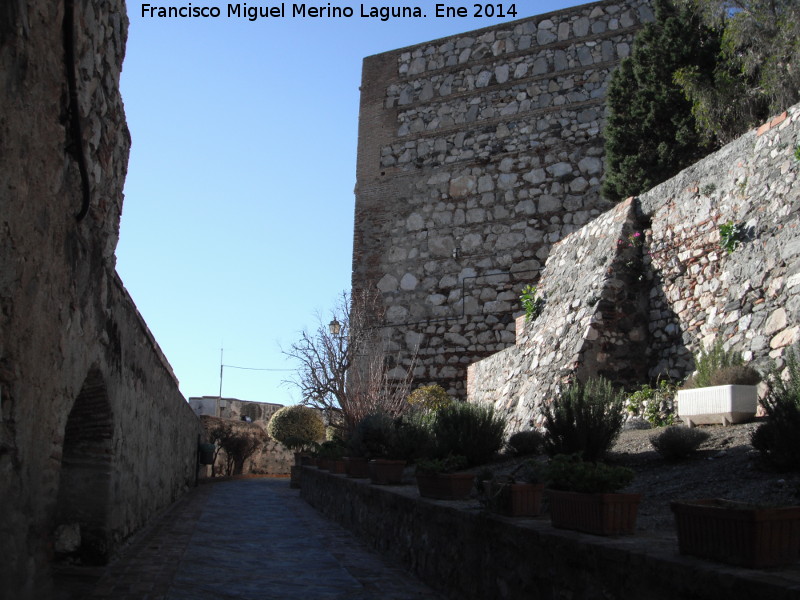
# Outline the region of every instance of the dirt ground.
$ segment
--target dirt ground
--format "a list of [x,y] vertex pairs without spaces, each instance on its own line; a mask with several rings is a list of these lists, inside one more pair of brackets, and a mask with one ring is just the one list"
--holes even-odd
[[[664,460],[650,443],[650,438],[659,433],[661,429],[631,429],[622,431],[606,462],[627,466],[635,471],[635,478],[632,484],[623,491],[642,494],[637,521],[637,530],[653,535],[675,537],[674,517],[670,508],[670,501],[706,498],[719,498],[771,505],[800,505],[800,472],[780,472],[771,467],[750,444],[750,435],[760,422],[756,421],[732,426],[712,425],[699,427],[710,435],[692,457],[678,462]],[[518,459],[494,465],[492,469],[496,474],[507,473],[520,463]]]
[[778,472],[762,459],[760,453],[751,446],[750,437],[758,422],[730,426],[714,425],[700,427],[710,435],[691,458],[678,462],[665,461],[652,446],[649,438],[658,433],[658,429],[623,431],[609,456],[609,462],[632,468],[637,473],[634,481],[625,491],[643,493],[636,528],[649,531],[673,531],[674,518],[669,507],[670,501],[679,499],[720,498],[763,504],[791,505],[800,503],[800,472]]

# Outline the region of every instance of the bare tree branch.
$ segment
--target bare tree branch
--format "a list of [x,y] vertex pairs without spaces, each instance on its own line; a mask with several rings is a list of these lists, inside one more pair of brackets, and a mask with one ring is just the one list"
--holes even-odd
[[297,374],[288,382],[300,390],[303,404],[321,409],[327,413],[332,424],[343,427],[350,432],[368,414],[381,411],[396,415],[405,409],[413,374],[413,364],[407,369],[388,369],[388,345],[383,332],[383,308],[379,293],[359,291],[352,297],[344,291],[329,317],[341,324],[338,334],[331,333],[325,319],[318,315],[316,330],[312,333],[303,330],[299,340],[283,353],[298,362]]

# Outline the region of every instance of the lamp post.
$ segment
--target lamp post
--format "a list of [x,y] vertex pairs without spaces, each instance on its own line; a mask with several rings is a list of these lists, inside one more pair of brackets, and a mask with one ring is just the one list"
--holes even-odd
[[330,333],[334,336],[338,336],[340,332],[341,328],[341,325],[335,317],[334,317],[332,321],[329,323],[329,329]]

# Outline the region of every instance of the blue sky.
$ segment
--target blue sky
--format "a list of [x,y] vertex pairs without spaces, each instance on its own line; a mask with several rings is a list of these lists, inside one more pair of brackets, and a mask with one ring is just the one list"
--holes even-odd
[[[224,347],[223,396],[293,405],[301,400],[296,390],[281,384],[295,365],[282,354],[303,329],[314,329],[319,314],[326,323],[339,294],[350,285],[357,133],[362,58],[375,54],[515,19],[511,18],[434,18],[435,1],[401,2],[386,0],[364,3],[364,7],[419,6],[427,17],[387,20],[360,17],[360,3],[330,5],[354,7],[353,18],[291,18],[291,2],[284,18],[245,19],[227,16],[227,3],[171,1],[173,6],[220,7],[220,18],[142,18],[142,2],[128,0],[130,27],[121,85],[132,142],[117,258],[118,272],[175,371],[184,396],[217,395],[220,385],[220,349]],[[517,19],[581,4],[573,0],[516,1]],[[453,1],[447,4],[474,13],[474,2]],[[277,371],[244,371],[233,366]],[[281,4],[251,2],[250,7]]]

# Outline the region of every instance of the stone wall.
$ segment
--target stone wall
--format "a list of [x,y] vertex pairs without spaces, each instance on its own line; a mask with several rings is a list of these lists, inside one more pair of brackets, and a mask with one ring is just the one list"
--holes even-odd
[[124,539],[193,484],[199,422],[179,392],[174,375],[115,272],[114,261],[130,140],[118,87],[127,29],[126,7],[122,0],[86,3],[73,1],[11,0],[0,7],[0,283],[0,515],[0,597],[16,600],[51,597],[51,560],[64,553],[87,562],[103,562]]
[[[540,423],[539,407],[552,399],[563,381],[601,374],[624,386],[646,383],[660,376],[679,380],[694,370],[693,356],[718,338],[764,373],[773,362],[780,367],[784,351],[800,339],[800,162],[793,153],[800,144],[800,104],[634,200],[630,199],[555,245],[540,285],[548,300],[544,313],[532,323],[519,322],[517,345],[469,367],[469,400],[492,405],[508,417],[510,432]],[[720,245],[720,225],[728,223],[741,226],[742,241],[731,254]],[[586,307],[599,298],[593,310]]]
[[378,287],[384,301],[390,355],[399,357],[400,368],[407,369],[418,351],[415,375],[419,382],[438,381],[453,395],[463,397],[466,365],[515,343],[512,312],[519,309],[518,294],[523,284],[537,281],[551,245],[610,207],[598,196],[603,168],[603,102],[610,75],[620,60],[629,54],[635,31],[653,16],[646,0],[598,2],[446,38],[364,59],[361,95],[352,283],[355,290]]
[[557,394],[562,385],[576,378],[585,379],[587,375],[601,374],[617,382],[631,384],[647,379],[646,362],[638,360],[647,353],[647,310],[646,295],[643,291],[641,245],[629,241],[639,229],[634,202],[629,199],[553,246],[538,287],[538,294],[545,302],[542,312],[533,322],[526,322],[524,315],[516,321],[520,332],[516,345],[470,366],[468,370],[468,396],[471,401],[490,404],[507,419],[509,432],[541,425],[540,405]]
[[[800,143],[800,104],[640,197],[642,215],[653,224],[647,233],[645,259],[648,264],[650,288],[650,335],[653,349],[651,375],[666,374],[680,378],[693,368],[692,356],[718,336],[763,372],[773,360],[780,366],[785,349],[800,339],[800,161],[794,154]],[[720,245],[720,224],[736,223],[743,229],[743,241],[733,253],[727,253]]]
[[[266,431],[267,421],[259,419],[249,422],[244,421],[240,418],[235,419],[215,417],[208,415],[202,415],[201,420],[208,439],[212,440],[212,432],[226,426],[238,435],[264,437],[260,447],[243,463],[242,474],[288,475],[294,462],[294,452],[279,442],[269,437]],[[222,476],[226,474],[227,459],[225,449],[220,447],[212,470],[212,465],[201,466],[200,477]],[[279,405],[251,402],[233,401],[239,406],[254,415],[258,411],[268,412],[271,407],[281,408]],[[195,398],[190,400],[199,400]]]
[[364,480],[355,480],[309,467],[302,468],[301,497],[327,517],[349,529],[372,548],[395,560],[444,596],[461,600],[504,600],[526,598],[589,600],[629,600],[635,598],[654,600],[786,600],[797,596],[797,576],[793,569],[765,572],[727,566],[678,555],[676,537],[631,537],[607,538],[554,529],[547,518],[506,518],[480,511],[476,501],[451,502],[420,499],[415,485],[375,486]]

